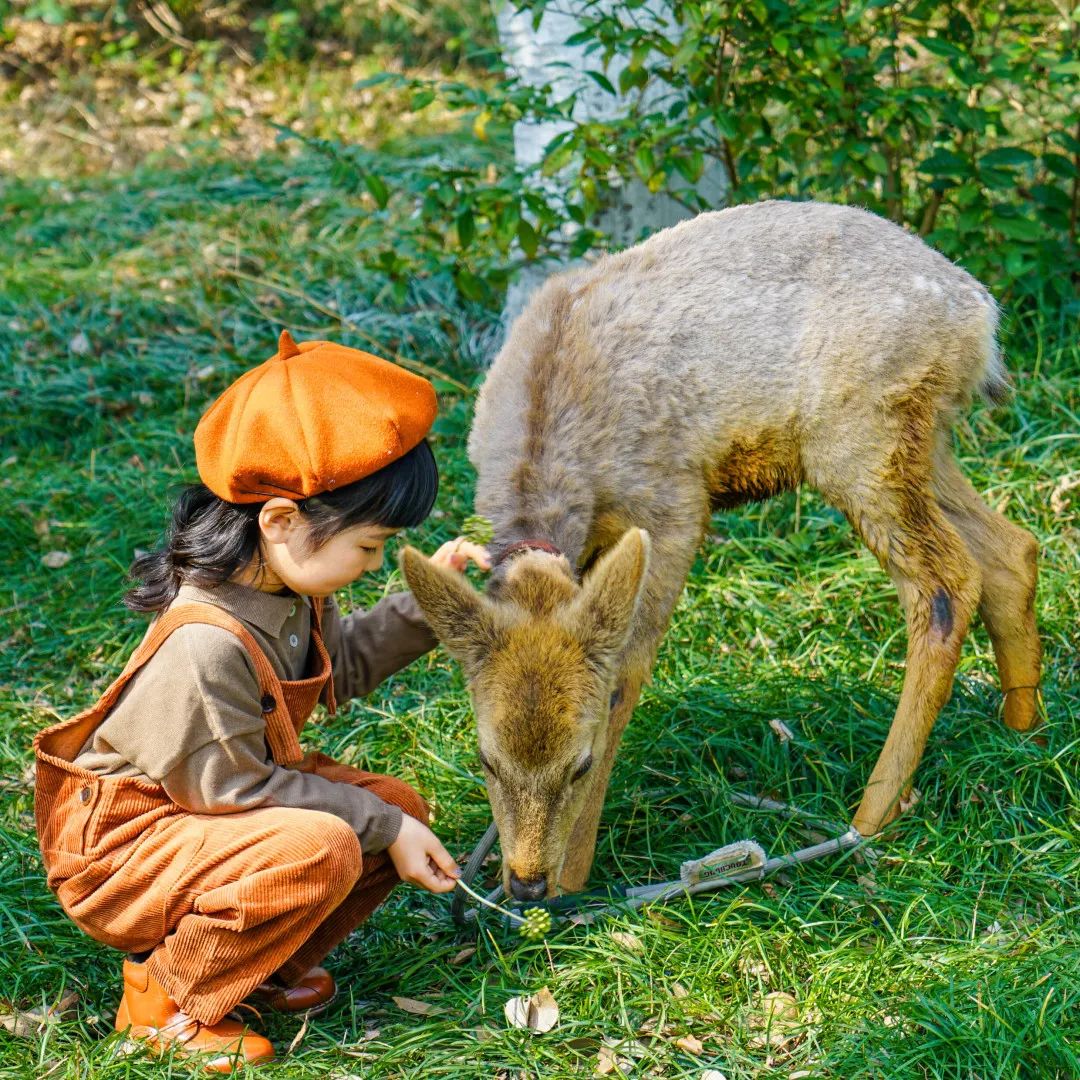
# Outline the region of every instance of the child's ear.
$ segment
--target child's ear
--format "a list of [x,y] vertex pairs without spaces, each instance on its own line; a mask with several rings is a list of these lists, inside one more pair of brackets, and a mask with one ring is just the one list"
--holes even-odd
[[405,546],[400,554],[400,564],[406,580],[433,631],[450,653],[468,669],[489,652],[495,641],[495,612],[491,601],[472,587],[464,575],[437,565],[413,547]]
[[289,532],[299,520],[299,509],[295,501],[284,497],[273,497],[262,505],[258,517],[260,529],[264,537],[271,543],[280,543],[285,541]]

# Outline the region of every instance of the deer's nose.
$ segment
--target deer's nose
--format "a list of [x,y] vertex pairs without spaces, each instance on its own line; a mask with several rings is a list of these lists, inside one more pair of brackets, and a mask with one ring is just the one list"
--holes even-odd
[[542,875],[529,881],[523,881],[512,871],[510,877],[510,890],[514,898],[520,900],[538,900],[544,897],[547,891],[547,885],[546,876]]

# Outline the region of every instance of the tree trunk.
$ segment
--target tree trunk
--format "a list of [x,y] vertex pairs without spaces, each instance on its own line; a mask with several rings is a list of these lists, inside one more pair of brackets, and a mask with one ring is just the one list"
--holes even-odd
[[[638,90],[625,97],[610,94],[583,73],[588,68],[598,69],[601,61],[594,55],[587,57],[584,46],[568,46],[565,41],[582,28],[578,16],[587,7],[583,0],[564,0],[557,11],[549,8],[535,31],[530,11],[516,12],[510,0],[504,0],[495,13],[507,68],[533,87],[551,83],[557,99],[578,93],[573,121],[551,122],[518,121],[513,131],[517,166],[525,170],[538,164],[551,140],[577,123],[592,120],[607,120],[624,114],[637,102]],[[636,178],[617,187],[598,216],[594,226],[607,235],[614,250],[624,247],[690,216],[693,212],[664,192],[652,193]],[[551,274],[567,267],[546,263],[525,267],[509,288],[503,314],[504,329],[521,312],[533,291]],[[714,163],[694,186],[710,207],[724,206],[728,187],[727,177],[720,163]],[[678,31],[663,0],[652,0],[637,15],[666,20],[673,34]],[[647,85],[642,106],[654,110],[673,94],[668,86]],[[605,72],[613,85],[618,85],[619,74],[629,61],[616,55]],[[669,178],[669,186],[690,186],[679,177]],[[556,187],[563,183],[557,175],[546,181]]]

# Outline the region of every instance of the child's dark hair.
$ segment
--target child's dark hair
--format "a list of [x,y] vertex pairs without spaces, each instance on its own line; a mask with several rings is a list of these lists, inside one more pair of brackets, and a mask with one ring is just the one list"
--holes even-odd
[[[222,583],[251,562],[260,553],[258,517],[262,504],[236,504],[221,499],[201,483],[184,488],[173,509],[172,520],[162,548],[137,556],[131,567],[130,576],[139,582],[124,596],[124,604],[132,610],[150,612],[164,610],[172,601],[184,581],[208,588]],[[335,491],[310,497],[297,503],[310,528],[309,539],[315,549],[343,530],[362,523],[396,529],[419,525],[430,513],[438,491],[439,478],[434,456],[426,438],[409,452],[371,475]]]

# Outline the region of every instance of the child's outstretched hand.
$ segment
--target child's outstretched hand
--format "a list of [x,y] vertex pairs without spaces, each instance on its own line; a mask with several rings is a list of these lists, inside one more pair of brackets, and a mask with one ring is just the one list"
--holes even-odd
[[418,885],[434,893],[445,893],[452,890],[461,870],[442,844],[429,828],[416,819],[406,814],[402,818],[402,824],[397,838],[386,850],[401,880]]
[[470,561],[483,571],[491,570],[491,561],[486,548],[461,536],[445,543],[429,558],[431,562],[460,572],[464,571]]

